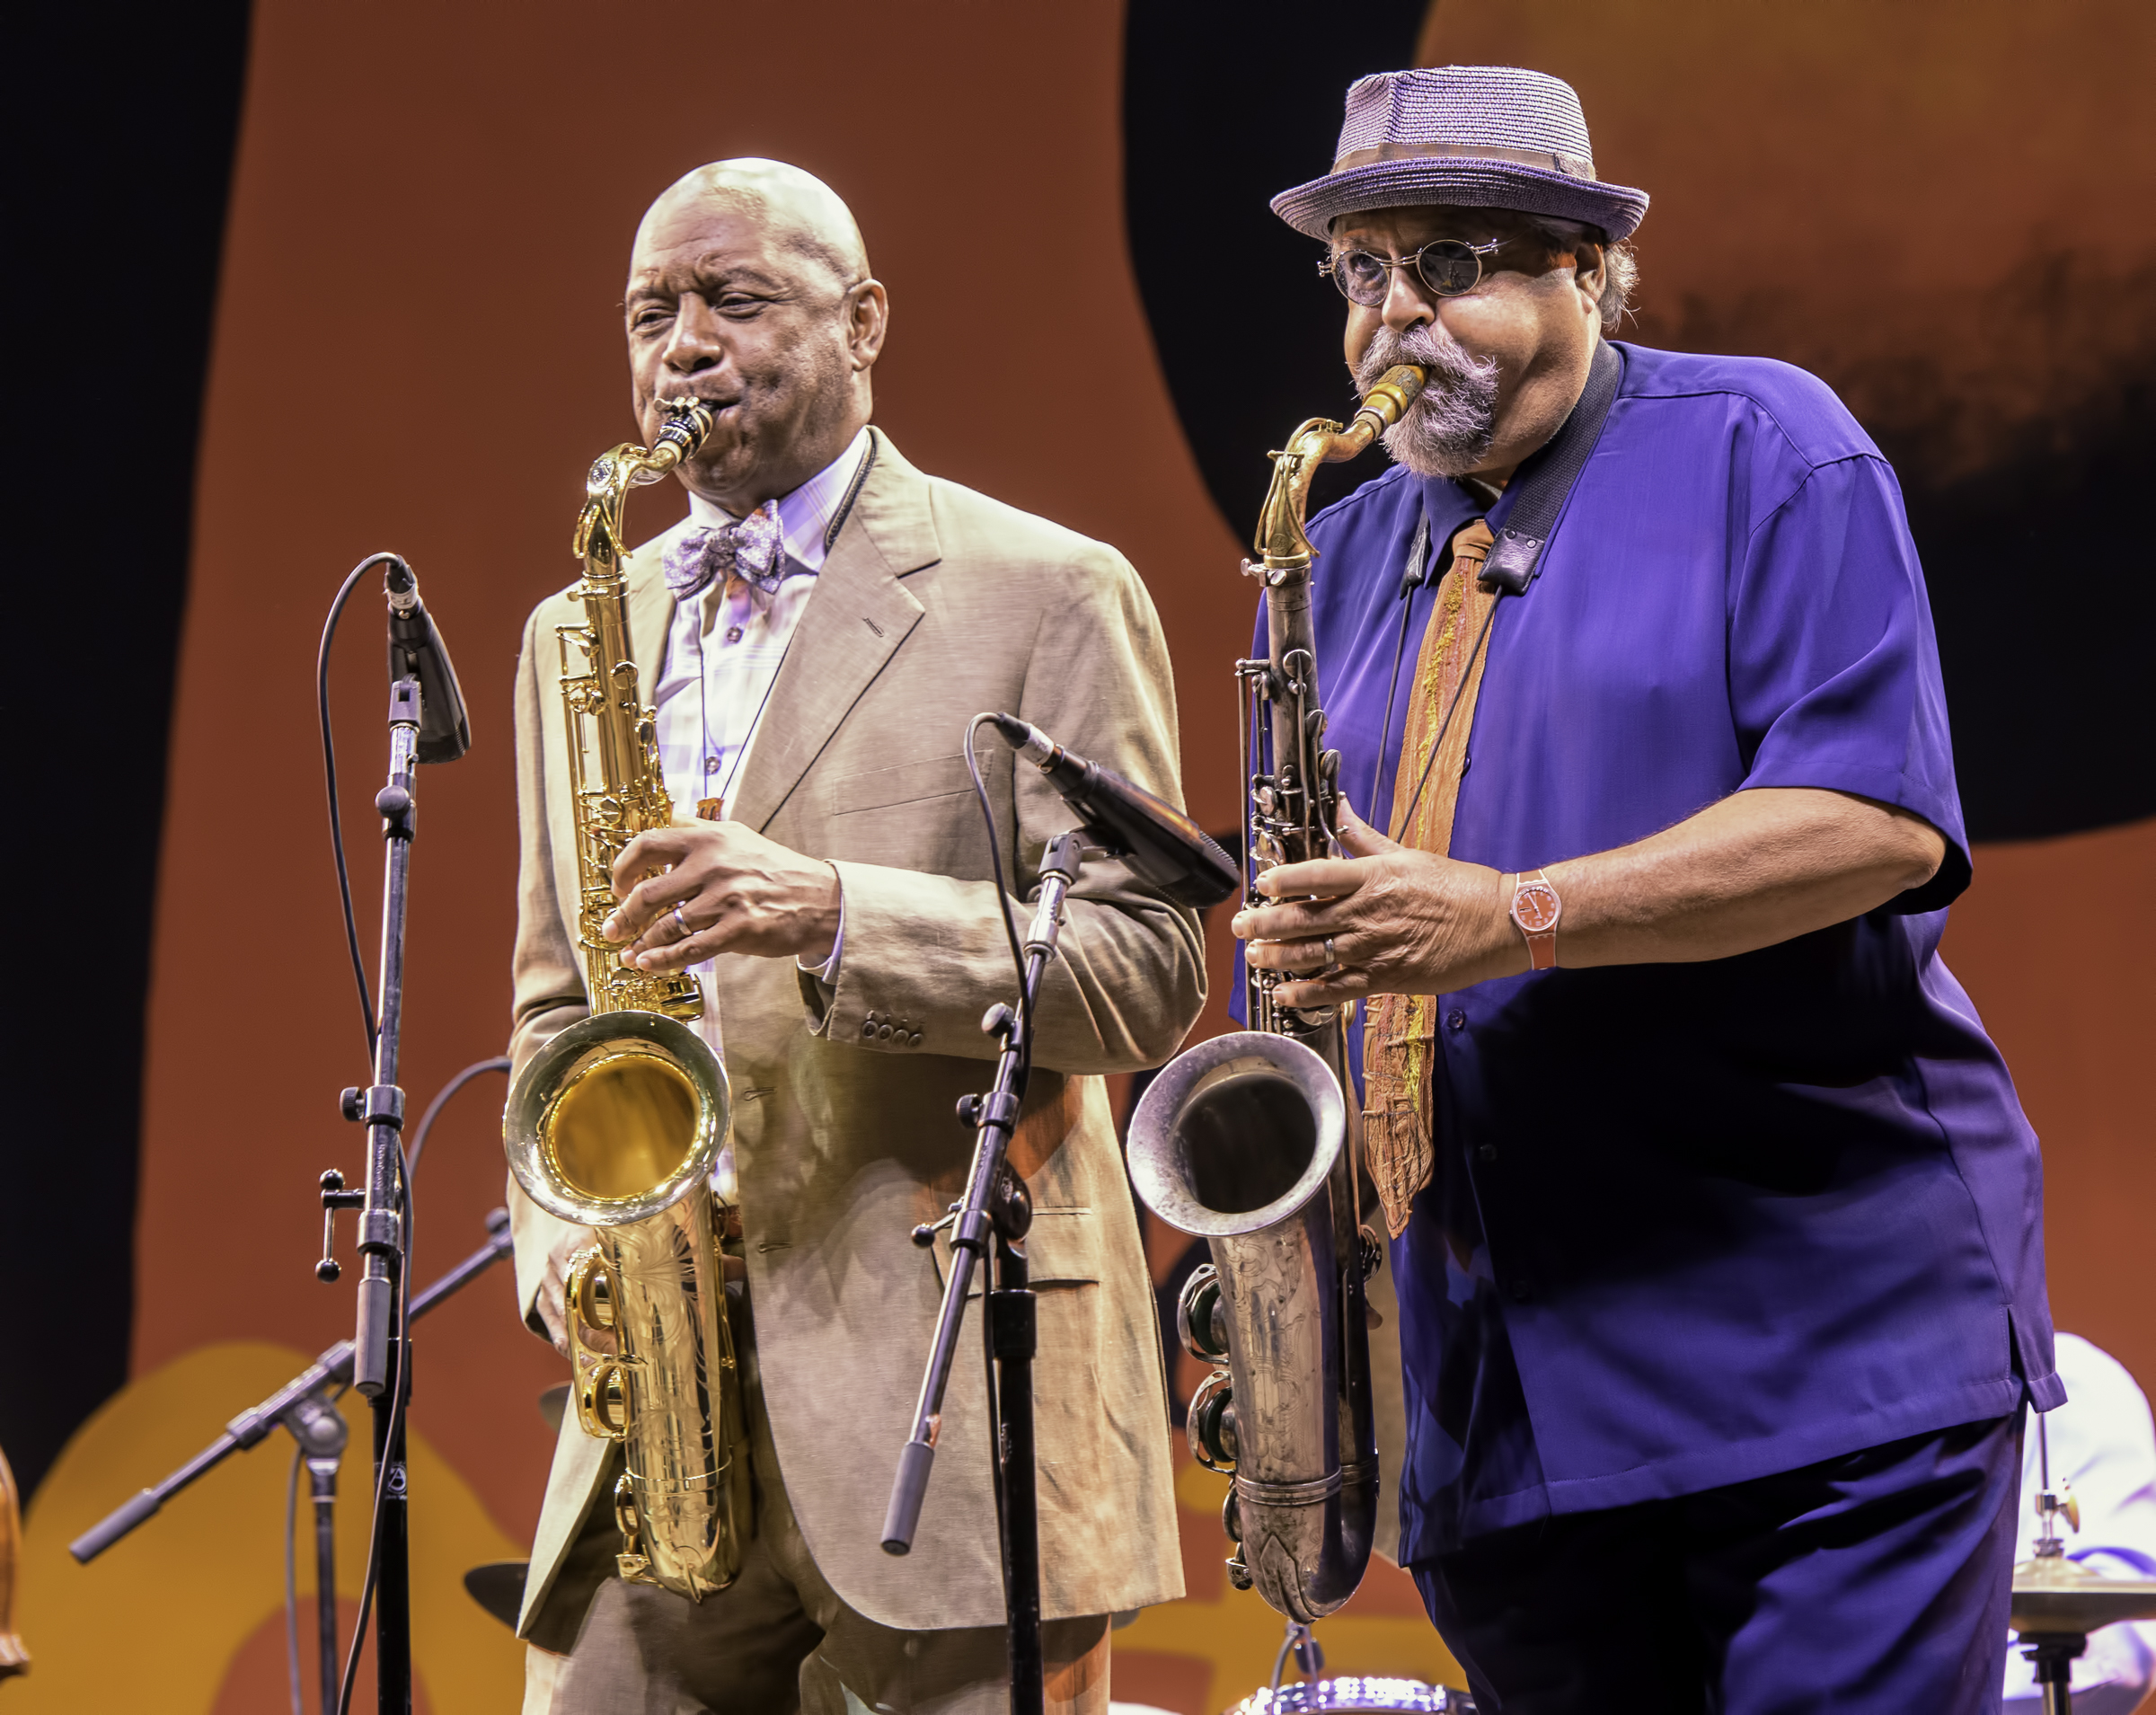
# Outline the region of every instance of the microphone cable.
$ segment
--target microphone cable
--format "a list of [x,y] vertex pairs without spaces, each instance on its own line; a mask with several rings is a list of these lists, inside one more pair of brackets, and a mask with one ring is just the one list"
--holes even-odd
[[342,611],[362,577],[376,567],[391,563],[402,567],[409,577],[411,569],[400,554],[383,551],[364,558],[346,578],[329,610],[319,643],[316,671],[319,720],[331,841],[348,948],[359,998],[367,1042],[370,1076],[377,1042],[377,1025],[358,940],[338,798],[337,773],[329,688],[331,650]]

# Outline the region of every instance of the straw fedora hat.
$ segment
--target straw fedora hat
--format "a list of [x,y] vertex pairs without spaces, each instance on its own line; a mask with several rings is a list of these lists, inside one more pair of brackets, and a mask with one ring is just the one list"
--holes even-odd
[[1646,191],[1597,180],[1585,118],[1576,91],[1561,79],[1515,66],[1450,66],[1376,74],[1358,80],[1348,92],[1346,116],[1331,169],[1326,175],[1278,194],[1269,205],[1288,225],[1321,242],[1329,237],[1331,220],[1343,214],[1383,208],[1445,204],[1499,208],[1577,221],[1601,228],[1613,243],[1629,236],[1642,220],[1649,201]]

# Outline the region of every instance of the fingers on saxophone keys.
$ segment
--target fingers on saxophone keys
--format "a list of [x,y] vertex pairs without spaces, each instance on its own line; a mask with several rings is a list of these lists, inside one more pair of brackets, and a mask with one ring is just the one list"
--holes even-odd
[[677,900],[688,897],[689,889],[685,886],[669,886],[671,876],[663,875],[648,878],[629,891],[605,922],[602,933],[612,941],[632,941],[648,934]]
[[602,933],[609,941],[633,941],[649,924],[652,913],[633,890],[605,920],[602,926]]
[[1321,977],[1311,977],[1282,983],[1273,991],[1277,1003],[1292,1008],[1309,1008],[1328,1005],[1365,996],[1372,992],[1368,972],[1354,968],[1340,968],[1324,972]]
[[623,965],[651,973],[671,973],[685,970],[716,954],[718,939],[710,933],[720,925],[715,924],[703,928],[689,927],[686,934],[675,935],[670,912],[642,939],[621,955]]
[[1339,964],[1333,939],[1308,939],[1303,940],[1254,941],[1248,944],[1247,954],[1250,964],[1259,968],[1312,974],[1336,969]]

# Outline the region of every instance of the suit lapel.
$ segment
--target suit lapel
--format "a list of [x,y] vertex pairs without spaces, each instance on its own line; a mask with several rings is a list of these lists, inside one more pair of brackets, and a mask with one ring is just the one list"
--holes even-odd
[[898,579],[941,559],[927,481],[898,455],[888,438],[876,430],[876,462],[827,558],[788,650],[755,734],[729,817],[761,831],[776,815],[853,706],[920,619],[924,610]]
[[667,648],[676,602],[664,579],[663,536],[649,542],[632,554],[625,569],[631,652],[639,668],[641,697],[647,705],[653,702],[658,679],[664,670]]

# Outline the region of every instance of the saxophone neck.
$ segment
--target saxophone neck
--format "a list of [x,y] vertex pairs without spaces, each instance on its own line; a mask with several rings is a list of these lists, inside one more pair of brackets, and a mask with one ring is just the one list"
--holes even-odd
[[575,527],[571,552],[585,562],[587,582],[605,588],[617,581],[627,552],[622,519],[628,490],[658,482],[696,452],[711,431],[715,418],[703,401],[685,398],[667,402],[668,418],[649,448],[630,442],[620,445],[596,459],[588,475],[587,499]]
[[1268,584],[1277,586],[1306,572],[1314,553],[1304,532],[1309,491],[1320,464],[1353,459],[1406,413],[1427,381],[1427,368],[1404,363],[1387,370],[1365,397],[1346,428],[1328,419],[1312,419],[1299,427],[1285,449],[1273,453],[1274,476],[1263,507],[1254,546],[1261,559]]

